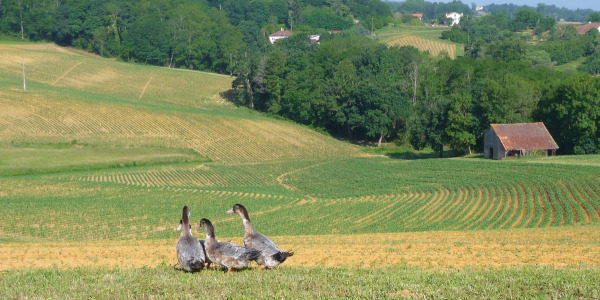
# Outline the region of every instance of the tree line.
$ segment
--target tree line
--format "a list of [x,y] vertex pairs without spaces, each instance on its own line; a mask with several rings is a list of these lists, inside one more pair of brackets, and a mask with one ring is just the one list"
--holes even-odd
[[122,0],[61,0],[53,1],[31,0],[0,0],[0,36],[26,39],[34,41],[47,40],[65,46],[71,46],[109,57],[117,57],[125,60],[155,65],[202,70],[231,74],[235,65],[250,53],[264,52],[268,44],[267,36],[283,27],[297,31],[312,31],[317,28],[329,30],[342,30],[352,28],[358,20],[380,27],[384,25],[384,18],[391,18],[390,6],[378,0],[157,0],[126,1]]

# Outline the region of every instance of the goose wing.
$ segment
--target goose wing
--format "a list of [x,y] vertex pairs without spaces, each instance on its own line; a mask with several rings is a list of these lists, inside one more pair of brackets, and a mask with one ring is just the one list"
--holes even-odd
[[197,239],[192,237],[187,237],[189,238],[184,238],[179,240],[176,247],[178,255],[180,255],[185,258],[201,258],[203,261],[205,258],[203,247],[201,243]]
[[252,249],[247,248],[228,242],[217,242],[215,250],[219,252],[224,255],[230,256],[236,260],[253,260],[257,258],[260,254],[260,252]]
[[262,234],[258,234],[254,235],[251,241],[251,248],[261,251],[263,254],[267,254],[267,255],[282,251],[269,239],[269,238]]

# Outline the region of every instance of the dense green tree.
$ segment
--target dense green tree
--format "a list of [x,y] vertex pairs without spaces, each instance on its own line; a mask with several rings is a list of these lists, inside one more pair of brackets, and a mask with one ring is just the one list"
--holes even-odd
[[83,23],[85,19],[85,12],[86,6],[83,1],[79,0],[80,1],[74,1],[61,5],[57,7],[53,26],[53,34],[55,42],[60,45],[68,46],[72,45],[73,41],[79,38],[79,35],[83,28]]
[[560,148],[560,152],[570,154],[598,153],[600,149],[600,131],[597,130],[600,125],[600,78],[584,74],[578,73],[567,80],[551,88],[545,95],[541,101],[539,108],[536,115],[543,120],[548,129],[555,139]]
[[264,1],[260,0],[253,0],[248,3],[246,13],[246,17],[245,21],[251,21],[256,23],[259,28],[260,28],[267,23],[270,15],[269,12],[268,7]]
[[595,53],[587,58],[577,69],[577,70],[593,75],[600,75],[600,53]]
[[123,34],[123,50],[121,54],[122,58],[128,60],[132,60],[144,63],[156,65],[167,65],[170,60],[170,44],[165,25],[157,15],[148,15],[134,21],[130,30]]
[[600,12],[592,12],[594,13],[590,13],[587,20],[589,22],[600,22]]
[[328,10],[324,8],[314,8],[305,12],[304,18],[304,22],[314,28],[321,28],[329,30],[343,30],[351,28],[353,25],[352,21],[332,13]]
[[475,131],[476,119],[471,110],[473,105],[471,94],[464,92],[458,92],[450,95],[449,104],[447,126],[445,130],[450,144],[453,150],[460,154],[468,153],[471,154],[471,148],[476,144]]
[[276,48],[267,55],[266,60],[265,74],[264,78],[265,90],[269,100],[265,103],[265,108],[267,112],[275,114],[279,113],[281,109],[281,99],[283,95],[283,91],[286,68],[285,69],[287,57],[286,53],[278,48]]
[[415,113],[410,120],[408,125],[409,135],[409,140],[412,146],[418,150],[422,149],[428,145],[441,157],[443,156],[443,147],[448,141],[448,136],[446,130],[447,126],[448,108],[448,99],[438,96],[433,96],[417,104]]
[[487,53],[493,58],[507,62],[515,60],[521,60],[526,52],[526,47],[525,43],[521,40],[517,39],[505,39],[491,44],[488,48]]

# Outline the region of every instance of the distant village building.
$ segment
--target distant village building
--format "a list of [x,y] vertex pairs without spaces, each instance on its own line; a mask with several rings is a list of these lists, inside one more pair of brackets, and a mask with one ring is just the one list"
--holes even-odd
[[528,155],[536,151],[541,151],[541,155],[556,155],[556,150],[559,148],[545,126],[541,121],[536,123],[497,124],[491,124],[484,136],[484,149],[483,154],[484,158],[499,159],[524,155]]
[[450,12],[450,13],[445,14],[446,18],[452,19],[452,23],[451,26],[458,25],[462,16],[463,16],[463,13],[460,13],[460,14],[456,12]]
[[412,16],[419,19],[421,22],[422,20],[423,14],[421,13],[413,13]]
[[282,39],[284,39],[290,37],[292,34],[292,32],[287,30],[284,30],[284,28],[281,28],[281,30],[269,35],[269,39],[272,44],[274,44],[277,40]]
[[476,6],[476,9],[475,10],[477,15],[481,16],[486,15],[486,12],[484,10],[484,6]]
[[309,39],[308,43],[311,44],[319,44],[320,36],[321,35],[309,35]]
[[600,31],[600,23],[591,23],[590,21],[590,23],[583,25],[577,26],[576,29],[578,33],[578,34],[583,35],[585,34],[592,29],[598,29],[596,30]]

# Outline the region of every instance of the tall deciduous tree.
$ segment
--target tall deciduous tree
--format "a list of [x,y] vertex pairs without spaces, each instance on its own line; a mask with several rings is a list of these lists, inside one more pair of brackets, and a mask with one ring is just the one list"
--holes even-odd
[[459,153],[467,153],[471,154],[471,147],[475,145],[476,141],[474,133],[476,121],[476,119],[471,111],[472,107],[472,98],[471,94],[463,92],[455,93],[450,96],[448,116],[448,123],[445,131],[448,137],[448,141],[453,149],[454,150]]
[[600,125],[600,78],[591,76],[587,74],[578,73],[570,78],[566,81],[549,90],[541,101],[537,115],[544,121],[548,129],[555,139],[562,153],[574,154],[596,153],[600,152],[600,132],[598,129]]

